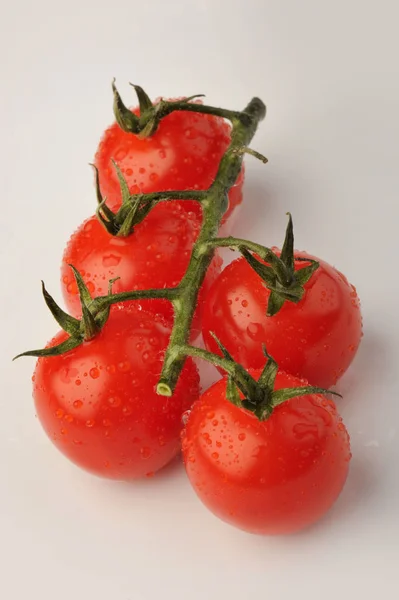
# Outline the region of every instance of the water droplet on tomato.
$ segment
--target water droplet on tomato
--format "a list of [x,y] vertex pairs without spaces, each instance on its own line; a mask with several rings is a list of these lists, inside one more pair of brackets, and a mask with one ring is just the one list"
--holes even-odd
[[213,459],[217,460],[219,457],[219,453],[217,452],[213,452],[211,455]]
[[243,299],[241,303],[241,304],[243,307],[247,307],[248,305],[248,301],[245,299]]
[[189,409],[182,414],[181,420],[184,426],[187,422],[189,418],[191,412]]
[[151,449],[148,447],[143,447],[140,449],[140,453],[143,459],[146,459],[150,457],[151,455]]
[[64,411],[60,408],[55,411],[55,415],[58,419],[62,419],[64,415]]
[[123,361],[119,363],[118,364],[118,370],[122,372],[129,372],[129,371],[131,367],[130,363],[127,361]]
[[76,409],[80,409],[83,405],[83,404],[82,400],[78,399],[73,402],[73,407]]
[[250,337],[254,339],[258,337],[258,336],[262,334],[263,330],[262,326],[258,323],[250,323],[247,328],[247,332]]
[[72,415],[67,414],[66,416],[65,414],[64,420],[68,423],[73,423],[74,419]]
[[244,441],[246,439],[246,435],[245,433],[241,433],[238,435],[238,439],[241,441]]
[[149,177],[149,178],[151,182],[155,182],[159,179],[159,175],[157,173],[153,172],[152,172]]
[[118,256],[113,254],[108,254],[110,255],[105,255],[102,260],[102,262],[103,266],[107,268],[116,266],[120,263],[121,259],[122,258]]
[[100,376],[100,372],[98,368],[96,367],[94,367],[90,369],[89,374],[92,379],[96,379]]
[[75,280],[71,281],[70,281],[67,286],[67,292],[71,294],[76,295],[78,294],[78,288]]
[[111,407],[116,408],[120,406],[121,402],[121,401],[120,397],[116,396],[112,396],[107,399],[108,403]]
[[120,148],[115,154],[115,160],[119,161],[123,160],[126,156],[127,154],[127,150],[123,148]]
[[129,167],[129,168],[126,169],[126,174],[127,176],[131,176],[133,173],[133,169]]
[[90,419],[85,422],[86,427],[91,428],[95,425],[95,421],[91,419]]

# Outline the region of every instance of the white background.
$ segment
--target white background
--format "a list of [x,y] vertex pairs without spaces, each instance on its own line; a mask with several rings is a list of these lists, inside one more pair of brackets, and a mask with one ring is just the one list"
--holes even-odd
[[[320,600],[389,597],[397,591],[399,478],[398,286],[399,118],[398,31],[399,9],[396,1],[316,0],[180,0],[107,2],[26,0],[2,3],[0,19],[0,250],[1,256],[0,565],[0,596],[6,600],[154,600],[160,598],[179,600],[241,600],[259,598]],[[235,232],[267,244],[280,243],[288,209],[294,214],[297,245],[337,265],[358,288],[363,307],[365,335],[358,357],[339,387],[346,397],[339,403],[352,437],[354,457],[349,482],[336,507],[325,520],[301,535],[273,539],[246,535],[216,520],[196,499],[181,468],[175,467],[151,481],[130,485],[101,481],[76,469],[54,450],[34,417],[30,379],[34,364],[33,358],[11,363],[13,354],[46,342],[56,330],[40,296],[40,278],[59,299],[59,263],[64,244],[71,232],[94,208],[92,173],[88,166],[102,131],[112,120],[110,83],[114,75],[125,97],[132,93],[127,81],[142,84],[153,97],[206,93],[208,102],[240,110],[254,94],[261,96],[268,105],[268,115],[252,145],[270,158],[267,167],[248,157],[246,206]]]

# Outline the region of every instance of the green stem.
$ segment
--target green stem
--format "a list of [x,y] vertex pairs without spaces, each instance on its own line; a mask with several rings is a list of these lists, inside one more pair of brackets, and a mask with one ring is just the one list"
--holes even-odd
[[[201,202],[204,198],[206,194],[206,191],[190,190],[185,190],[181,191],[171,191],[157,192],[149,193],[142,196],[146,203],[166,201],[181,200],[195,200]],[[136,199],[137,195],[134,195],[130,198]]]
[[242,247],[259,255],[262,259],[266,260],[271,257],[272,253],[274,255],[271,249],[254,242],[247,240],[234,237],[230,236],[225,238],[217,238],[211,239],[206,243],[211,247],[217,248],[220,247],[227,247],[233,250],[241,251]]
[[[189,338],[192,320],[197,302],[199,291],[216,249],[208,244],[209,240],[215,238],[219,229],[222,217],[226,209],[226,196],[238,177],[241,169],[243,157],[237,150],[249,144],[253,137],[260,121],[264,118],[266,110],[262,100],[254,98],[239,117],[235,112],[231,118],[232,122],[231,143],[221,160],[215,180],[209,189],[205,192],[202,202],[203,219],[201,231],[194,245],[189,265],[179,287],[179,291],[173,301],[175,316],[174,326],[165,356],[163,368],[157,390],[161,395],[169,395],[173,392],[185,360],[178,349],[186,346]],[[191,105],[200,110],[205,105]]]
[[183,111],[193,112],[218,116],[232,121],[241,119],[242,113],[225,109],[202,104],[192,103],[187,102],[187,100],[182,100],[184,101],[170,102],[160,101],[159,108],[156,113],[158,121],[176,110]]
[[130,291],[129,291],[103,296],[98,296],[91,301],[90,308],[91,312],[95,314],[113,304],[129,301],[148,299],[166,299],[172,301],[179,293],[179,287],[174,288],[166,288]]
[[189,345],[184,345],[179,351],[181,356],[189,356],[202,359],[214,365],[214,366],[222,368],[228,375],[232,376],[237,383],[243,389],[247,391],[246,395],[249,397],[254,396],[255,381],[240,364],[210,352],[206,350]]

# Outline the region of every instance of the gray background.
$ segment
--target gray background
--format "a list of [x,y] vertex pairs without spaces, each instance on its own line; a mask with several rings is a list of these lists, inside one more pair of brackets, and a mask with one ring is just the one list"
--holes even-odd
[[[399,96],[398,67],[398,2],[283,0],[116,1],[108,3],[71,0],[64,2],[3,2],[0,17],[0,198],[1,307],[0,518],[1,597],[10,600],[37,598],[44,600],[153,600],[164,597],[180,600],[265,598],[323,600],[388,596],[396,586],[398,523],[398,372],[397,263]],[[256,93],[268,104],[268,115],[252,145],[270,158],[267,167],[247,157],[246,206],[234,231],[268,245],[280,243],[288,209],[295,218],[297,246],[334,263],[356,284],[364,307],[365,338],[355,363],[339,386],[345,397],[339,404],[352,437],[354,457],[350,479],[337,505],[325,520],[301,535],[275,539],[253,537],[237,531],[216,520],[195,498],[181,469],[132,486],[98,480],[76,469],[52,448],[35,419],[31,395],[32,359],[11,363],[10,358],[19,351],[45,342],[57,331],[41,300],[40,278],[59,299],[59,263],[64,244],[75,227],[94,210],[92,173],[86,164],[92,159],[100,134],[112,120],[110,82],[114,75],[125,98],[130,95],[129,80],[144,86],[153,97],[206,93],[208,102],[239,109]]]

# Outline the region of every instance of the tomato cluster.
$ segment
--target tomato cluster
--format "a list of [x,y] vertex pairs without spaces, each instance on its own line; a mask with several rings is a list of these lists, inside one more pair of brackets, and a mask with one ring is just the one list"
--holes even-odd
[[[99,210],[78,227],[66,245],[61,267],[61,287],[70,316],[43,290],[46,302],[62,329],[43,350],[30,353],[39,357],[33,378],[33,393],[37,414],[45,432],[62,453],[79,466],[99,476],[127,480],[152,476],[182,451],[188,478],[202,502],[221,518],[244,530],[264,534],[290,533],[318,520],[336,500],[346,481],[351,454],[348,434],[333,402],[321,390],[335,384],[349,366],[361,341],[362,325],[357,291],[338,270],[313,256],[293,251],[289,225],[283,249],[272,248],[263,256],[247,252],[224,269],[216,251],[204,277],[191,326],[190,340],[194,340],[202,329],[205,356],[229,372],[201,395],[198,368],[188,355],[172,395],[163,397],[156,392],[174,323],[174,310],[170,300],[158,297],[121,301],[95,311],[96,297],[107,297],[111,281],[113,293],[180,287],[185,277],[203,222],[202,206],[196,200],[167,198],[148,207],[141,203],[128,212],[125,198],[159,192],[208,190],[217,177],[219,165],[231,142],[231,128],[221,116],[179,109],[163,117],[148,137],[133,134],[114,122],[104,133],[95,156]],[[221,225],[226,225],[242,201],[243,168],[231,189]],[[142,105],[148,107],[148,99],[140,88]],[[130,114],[140,117],[140,109],[133,109]],[[246,384],[254,393],[255,401],[246,390]],[[132,218],[142,210],[142,219]]]

